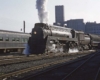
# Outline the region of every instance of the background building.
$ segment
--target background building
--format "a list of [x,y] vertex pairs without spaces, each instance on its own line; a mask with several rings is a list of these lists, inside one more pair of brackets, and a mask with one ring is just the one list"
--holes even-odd
[[90,23],[92,22],[88,22],[85,24],[83,19],[73,19],[65,21],[64,20],[64,6],[55,6],[55,21],[54,25],[63,26],[64,26],[64,24],[68,25],[66,27],[74,29],[80,31],[85,31],[83,32],[88,33],[100,35],[100,23],[97,24],[96,22]]
[[60,6],[55,6],[55,21],[57,22],[53,23],[57,25],[58,24],[62,24],[64,21],[64,6],[62,5]]
[[85,26],[85,32],[87,33],[96,34],[100,35],[100,23],[92,22],[87,22]]
[[65,21],[64,24],[67,24],[67,27],[70,28],[81,31],[85,31],[85,25],[83,21],[83,19],[70,19],[72,20]]

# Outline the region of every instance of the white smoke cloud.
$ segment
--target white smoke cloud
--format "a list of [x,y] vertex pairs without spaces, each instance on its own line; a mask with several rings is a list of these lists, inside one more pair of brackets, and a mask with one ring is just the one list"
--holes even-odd
[[38,10],[38,14],[40,22],[43,23],[48,23],[48,12],[46,10],[46,6],[47,0],[36,0],[36,9]]

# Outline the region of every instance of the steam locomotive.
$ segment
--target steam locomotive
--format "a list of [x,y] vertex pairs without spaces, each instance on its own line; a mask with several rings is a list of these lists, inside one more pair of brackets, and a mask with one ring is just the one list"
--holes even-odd
[[69,28],[67,28],[59,26],[50,25],[43,23],[36,23],[33,29],[32,30],[31,38],[29,46],[30,46],[31,52],[31,53],[38,54],[42,53],[55,52],[68,52],[70,48],[71,49],[79,49],[77,50],[81,51],[85,49],[99,48],[98,47],[98,46],[100,43],[100,36],[91,34],[86,34],[82,31],[77,31],[73,29]]

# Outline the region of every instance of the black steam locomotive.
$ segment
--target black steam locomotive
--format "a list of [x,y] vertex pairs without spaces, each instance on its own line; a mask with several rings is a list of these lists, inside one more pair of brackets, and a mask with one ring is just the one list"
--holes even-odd
[[31,50],[31,53],[40,54],[38,53],[54,52],[68,52],[70,48],[71,49],[78,49],[80,51],[86,49],[98,48],[98,46],[100,43],[100,36],[91,34],[85,34],[85,33],[81,31],[77,31],[70,28],[60,27],[52,25],[50,25],[42,23],[36,23],[33,29],[32,28],[31,40],[29,45]]

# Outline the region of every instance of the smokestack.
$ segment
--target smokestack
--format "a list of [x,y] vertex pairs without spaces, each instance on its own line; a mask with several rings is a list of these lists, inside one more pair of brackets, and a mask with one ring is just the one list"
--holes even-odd
[[46,6],[47,0],[37,0],[36,3],[36,8],[38,11],[38,16],[41,24],[42,23],[48,23],[48,12],[46,10]]
[[23,21],[23,30],[25,34],[25,21]]

